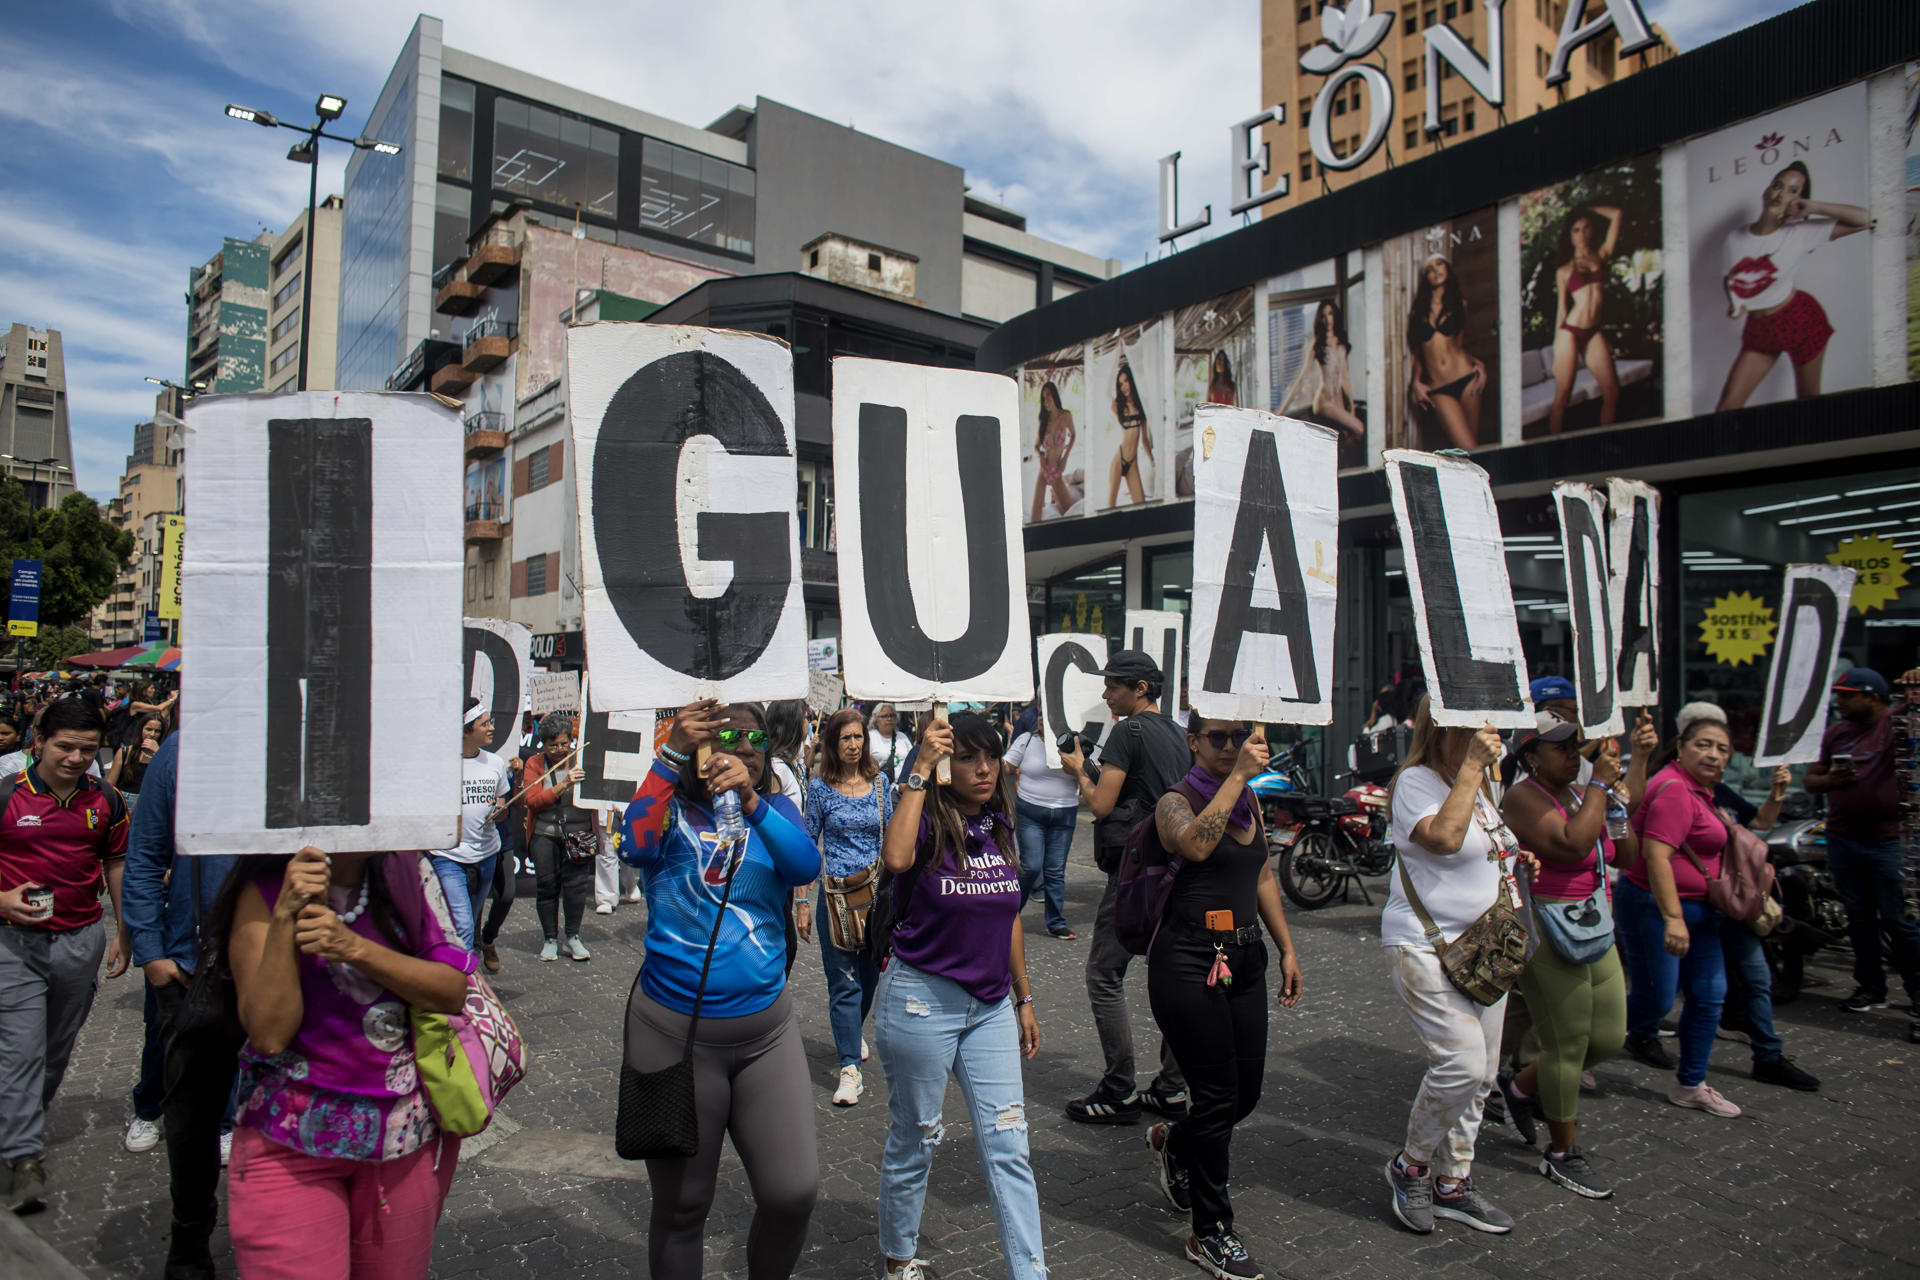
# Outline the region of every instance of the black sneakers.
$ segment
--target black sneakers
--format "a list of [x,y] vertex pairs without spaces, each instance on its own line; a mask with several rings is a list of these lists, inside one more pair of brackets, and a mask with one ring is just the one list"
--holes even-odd
[[1189,1095],[1186,1089],[1171,1090],[1164,1088],[1158,1080],[1148,1089],[1136,1094],[1140,1105],[1171,1120],[1183,1119],[1188,1112]]
[[1543,1154],[1539,1171],[1550,1180],[1586,1198],[1605,1199],[1613,1195],[1613,1189],[1592,1167],[1584,1150],[1577,1145],[1562,1155],[1550,1152]]
[[1753,1078],[1759,1082],[1777,1085],[1804,1092],[1818,1091],[1820,1084],[1818,1079],[1795,1065],[1790,1059],[1784,1058],[1770,1062],[1755,1062],[1752,1071]]
[[1172,1125],[1164,1122],[1150,1126],[1147,1135],[1148,1144],[1156,1156],[1156,1169],[1160,1186],[1171,1207],[1183,1213],[1190,1213],[1192,1205],[1190,1175],[1171,1150],[1169,1139]]
[[1535,1121],[1533,1098],[1520,1096],[1514,1085],[1515,1072],[1508,1068],[1500,1068],[1496,1076],[1497,1091],[1503,1098],[1506,1115],[1523,1142],[1533,1147],[1537,1140],[1537,1129]]
[[1873,993],[1863,988],[1856,988],[1854,992],[1840,1003],[1841,1010],[1848,1012],[1861,1013],[1889,1007],[1889,1003],[1885,992]]
[[1646,1065],[1661,1071],[1675,1071],[1677,1063],[1655,1037],[1638,1036],[1629,1034],[1625,1042],[1625,1048],[1632,1057]]
[[1083,1098],[1071,1100],[1065,1106],[1065,1113],[1070,1120],[1090,1124],[1135,1124],[1140,1120],[1142,1105],[1138,1091],[1120,1099],[1097,1090]]
[[12,1162],[9,1198],[9,1207],[17,1214],[22,1216],[40,1212],[46,1208],[47,1180],[41,1161],[36,1157],[25,1157]]
[[1206,1234],[1188,1237],[1185,1248],[1186,1257],[1203,1271],[1222,1280],[1264,1280],[1264,1274],[1230,1228],[1217,1227]]

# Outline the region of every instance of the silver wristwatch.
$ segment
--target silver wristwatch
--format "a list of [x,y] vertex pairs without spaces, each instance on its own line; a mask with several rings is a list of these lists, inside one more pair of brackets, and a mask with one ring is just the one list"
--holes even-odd
[[904,780],[902,784],[908,791],[924,792],[928,784],[928,779],[916,772],[908,775]]

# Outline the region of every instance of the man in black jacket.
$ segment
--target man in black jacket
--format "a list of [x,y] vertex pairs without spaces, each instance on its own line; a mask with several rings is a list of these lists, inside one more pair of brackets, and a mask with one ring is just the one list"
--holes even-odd
[[1097,912],[1086,967],[1086,984],[1106,1065],[1104,1078],[1088,1096],[1067,1103],[1067,1116],[1083,1123],[1131,1124],[1138,1121],[1143,1106],[1173,1118],[1186,1113],[1187,1087],[1172,1054],[1162,1039],[1159,1074],[1148,1090],[1136,1092],[1133,1045],[1125,995],[1125,976],[1133,956],[1118,940],[1115,929],[1118,864],[1128,833],[1137,822],[1151,815],[1159,799],[1192,768],[1185,732],[1157,708],[1165,677],[1159,668],[1140,650],[1114,652],[1102,674],[1106,681],[1105,700],[1117,722],[1102,747],[1100,765],[1087,763],[1078,745],[1061,753],[1062,764],[1077,780],[1080,794],[1095,816],[1095,862],[1109,879]]

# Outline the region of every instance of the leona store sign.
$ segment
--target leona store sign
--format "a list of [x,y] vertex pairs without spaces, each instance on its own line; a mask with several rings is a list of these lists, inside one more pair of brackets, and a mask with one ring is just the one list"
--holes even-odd
[[[1395,12],[1373,13],[1373,0],[1354,0],[1344,9],[1327,6],[1320,12],[1322,40],[1299,58],[1303,73],[1323,78],[1309,117],[1309,146],[1321,168],[1338,172],[1358,168],[1381,147],[1397,114],[1394,81],[1381,67],[1359,61],[1375,51],[1393,28]],[[1485,58],[1446,21],[1425,28],[1425,131],[1431,136],[1442,131],[1439,64],[1444,59],[1485,102],[1499,109],[1505,101],[1504,0],[1484,0],[1490,44]],[[1659,44],[1637,0],[1598,0],[1600,11],[1588,21],[1585,14],[1596,0],[1570,0],[1545,82],[1550,87],[1569,79],[1568,61],[1574,50],[1612,30],[1617,31],[1623,57]],[[1285,122],[1286,106],[1277,104],[1230,127],[1232,170],[1236,198],[1229,211],[1238,215],[1289,193],[1288,176],[1280,173],[1271,189],[1259,190],[1258,179],[1270,173],[1270,143],[1260,143],[1256,151],[1254,131],[1264,124]],[[1365,84],[1368,116],[1359,144],[1345,155],[1337,154],[1329,128],[1333,104],[1352,79]],[[1199,217],[1181,224],[1178,209],[1178,163],[1182,153],[1175,151],[1160,160],[1161,243],[1170,242],[1211,224],[1211,204]]]

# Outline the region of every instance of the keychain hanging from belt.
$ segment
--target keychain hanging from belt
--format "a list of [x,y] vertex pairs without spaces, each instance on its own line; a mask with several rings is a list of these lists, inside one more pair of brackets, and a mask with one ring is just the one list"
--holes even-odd
[[1501,892],[1510,908],[1517,911],[1521,909],[1522,903],[1517,878],[1507,865],[1509,858],[1518,858],[1519,842],[1499,813],[1483,793],[1475,793],[1475,820],[1487,837],[1489,843],[1488,860],[1498,864]]
[[1224,953],[1224,944],[1219,940],[1222,933],[1234,933],[1233,913],[1229,910],[1211,910],[1205,914],[1205,926],[1213,937],[1214,959],[1207,977],[1207,987],[1232,986],[1233,976]]

